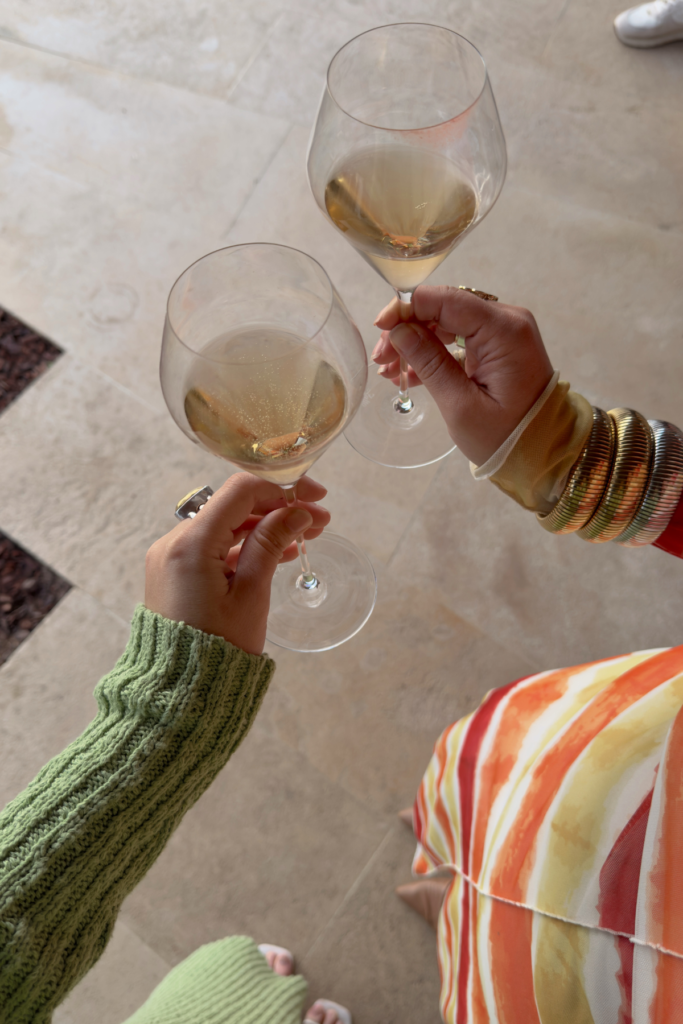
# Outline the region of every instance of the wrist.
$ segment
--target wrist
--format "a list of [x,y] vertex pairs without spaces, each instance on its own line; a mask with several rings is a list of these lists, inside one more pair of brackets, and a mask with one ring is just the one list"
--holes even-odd
[[470,468],[475,479],[488,479],[525,508],[533,511],[547,514],[552,510],[564,488],[567,478],[591,431],[593,412],[591,406],[583,396],[571,391],[568,382],[558,381],[559,372],[555,372],[543,393],[518,426],[484,466]]

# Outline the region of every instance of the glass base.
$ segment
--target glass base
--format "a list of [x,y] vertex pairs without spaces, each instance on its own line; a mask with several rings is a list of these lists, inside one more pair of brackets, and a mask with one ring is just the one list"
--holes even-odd
[[279,565],[274,576],[267,630],[267,640],[286,649],[303,652],[325,651],[340,645],[355,635],[369,619],[375,605],[377,586],[375,572],[366,554],[345,538],[325,532],[319,538],[306,542],[310,563],[319,585],[310,590],[304,585],[298,560]]
[[409,412],[402,411],[398,399],[398,387],[373,372],[374,362],[370,370],[370,379],[359,409],[345,433],[347,440],[361,455],[378,464],[395,468],[416,468],[434,463],[454,451],[456,447],[449,435],[441,413],[426,388],[420,386],[409,392],[414,406]]

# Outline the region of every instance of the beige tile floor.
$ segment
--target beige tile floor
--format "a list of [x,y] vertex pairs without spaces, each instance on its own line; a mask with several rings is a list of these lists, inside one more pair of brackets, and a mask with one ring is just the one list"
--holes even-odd
[[[374,24],[418,18],[459,29],[480,46],[488,62],[508,141],[511,167],[503,197],[486,222],[437,272],[439,282],[474,284],[534,310],[557,367],[595,402],[628,405],[682,423],[683,134],[681,120],[683,44],[648,52],[621,48],[610,29],[621,0],[420,0],[204,0],[137,0],[43,0],[22,4],[0,3],[0,303],[63,346],[67,355],[0,417],[0,527],[74,583],[74,589],[0,671],[0,799],[12,799],[42,764],[80,731],[93,713],[92,686],[122,650],[132,609],[142,594],[144,551],[169,526],[174,499],[196,480],[219,484],[224,470],[183,439],[165,413],[156,377],[165,296],[174,278],[192,260],[221,245],[254,240],[287,242],[311,252],[326,266],[371,345],[373,318],[389,291],[320,217],[308,192],[302,162],[326,64],[341,42]],[[323,656],[276,653],[280,669],[250,739],[177,831],[156,866],[125,904],[113,939],[100,963],[57,1012],[56,1024],[121,1024],[170,967],[198,945],[236,930],[292,946],[313,990],[349,1003],[359,1024],[436,1024],[438,983],[432,935],[392,894],[395,883],[409,878],[411,839],[393,814],[410,801],[439,730],[475,705],[487,688],[538,668],[683,640],[678,622],[680,567],[657,551],[595,550],[575,539],[555,540],[486,484],[475,485],[457,453],[438,466],[406,474],[372,466],[340,440],[316,467],[339,530],[366,548],[378,569],[380,596],[374,617],[352,642]]]

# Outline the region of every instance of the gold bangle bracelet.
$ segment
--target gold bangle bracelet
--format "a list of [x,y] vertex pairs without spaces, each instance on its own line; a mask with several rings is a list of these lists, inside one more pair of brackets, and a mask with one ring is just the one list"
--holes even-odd
[[614,421],[601,409],[594,407],[591,432],[571,472],[557,504],[548,514],[536,513],[538,521],[547,531],[558,534],[568,534],[581,529],[592,517],[605,491],[614,460],[616,436]]
[[667,527],[683,493],[683,433],[676,427],[664,421],[650,420],[649,424],[653,432],[655,448],[652,470],[647,490],[636,515],[631,524],[623,534],[617,538],[617,543],[629,547],[638,547],[654,543]]
[[579,536],[592,543],[603,543],[618,538],[627,530],[637,513],[649,481],[654,451],[654,440],[652,430],[642,414],[632,410],[617,408],[608,413],[614,421],[616,430],[616,450],[614,462],[606,490],[593,516],[579,532]]

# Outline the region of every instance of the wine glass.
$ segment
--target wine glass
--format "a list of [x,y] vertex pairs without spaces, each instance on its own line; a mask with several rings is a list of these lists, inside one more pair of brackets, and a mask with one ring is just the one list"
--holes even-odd
[[[340,49],[331,62],[307,158],[308,177],[317,204],[330,221],[397,292],[402,320],[411,319],[413,292],[490,210],[502,189],[506,170],[505,141],[483,57],[467,39],[448,29],[428,24],[406,23],[378,27],[357,36]],[[374,375],[359,412],[346,435],[351,444],[367,458],[387,466],[412,468],[438,461],[455,448],[437,407],[425,387],[411,397],[408,390],[408,368],[402,360],[398,393],[392,383]]]
[[[222,249],[204,256],[182,273],[170,291],[164,328],[160,371],[162,391],[172,417],[186,435],[207,450],[264,479],[280,485],[288,505],[296,504],[296,484],[357,412],[367,380],[367,357],[360,334],[322,267],[310,256],[289,247],[267,244],[249,244]],[[279,565],[273,582],[267,636],[274,644],[298,651],[322,651],[339,645],[360,630],[372,612],[376,596],[376,577],[368,557],[351,542],[327,532],[310,543],[311,563],[302,537],[297,539],[300,560]]]

